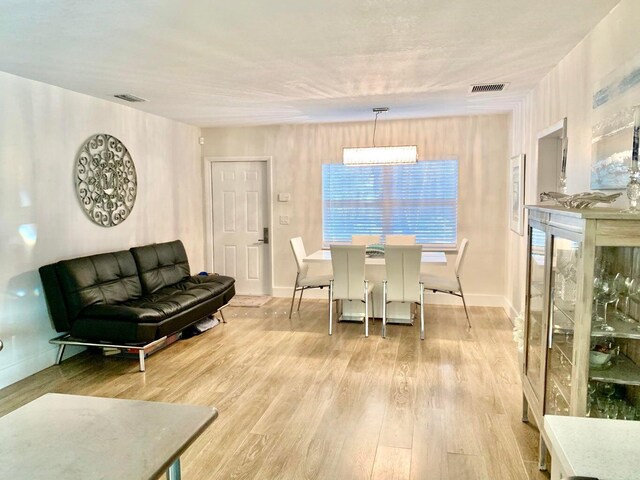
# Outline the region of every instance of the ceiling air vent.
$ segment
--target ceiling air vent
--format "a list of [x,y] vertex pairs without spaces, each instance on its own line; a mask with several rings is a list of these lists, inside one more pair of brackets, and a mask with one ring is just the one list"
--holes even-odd
[[505,90],[509,83],[492,83],[488,84],[480,84],[472,85],[469,90],[469,93],[477,93],[494,92],[501,91]]
[[148,100],[129,94],[117,94],[113,97],[126,101],[131,102],[145,102]]

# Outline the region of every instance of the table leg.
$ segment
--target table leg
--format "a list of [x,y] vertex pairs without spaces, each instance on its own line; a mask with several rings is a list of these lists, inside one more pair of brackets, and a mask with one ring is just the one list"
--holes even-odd
[[180,460],[179,458],[174,461],[174,462],[169,468],[166,473],[166,479],[169,480],[181,480],[181,473]]

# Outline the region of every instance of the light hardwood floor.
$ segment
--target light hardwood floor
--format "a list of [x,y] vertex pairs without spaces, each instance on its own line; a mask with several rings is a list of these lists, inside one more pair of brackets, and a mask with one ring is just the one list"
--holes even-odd
[[521,391],[516,352],[509,321],[501,309],[472,307],[472,330],[468,331],[462,307],[426,306],[426,341],[419,341],[419,326],[388,326],[388,339],[380,339],[380,321],[372,325],[370,338],[364,338],[362,324],[338,323],[331,338],[327,334],[327,301],[304,300],[300,313],[287,318],[288,299],[274,299],[262,308],[229,308],[224,312],[229,322],[193,339],[183,340],[147,358],[147,373],[137,372],[137,362],[83,353],[0,391],[0,416],[48,392],[54,392],[216,406],[221,415],[182,457],[184,479],[365,479],[516,480],[549,478],[537,470],[537,429],[520,421]]

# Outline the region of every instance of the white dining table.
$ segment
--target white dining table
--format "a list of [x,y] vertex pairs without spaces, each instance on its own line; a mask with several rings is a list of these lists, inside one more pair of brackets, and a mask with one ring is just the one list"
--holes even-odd
[[[384,256],[366,256],[365,261],[366,279],[374,285],[372,310],[374,318],[382,318],[382,283],[385,278],[385,261]],[[387,307],[388,323],[413,324],[410,305],[405,303],[391,302]],[[362,302],[352,301],[343,301],[342,306],[342,313],[338,320],[361,321],[364,315],[364,307]],[[421,269],[427,271],[433,266],[446,266],[447,262],[445,252],[439,251],[423,251],[421,258]],[[330,268],[331,262],[331,252],[327,249],[321,249],[305,257],[303,261],[308,264],[324,265]]]

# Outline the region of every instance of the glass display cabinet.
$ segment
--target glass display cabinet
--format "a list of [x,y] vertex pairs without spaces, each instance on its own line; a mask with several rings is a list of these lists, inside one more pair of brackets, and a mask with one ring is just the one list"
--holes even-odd
[[[599,208],[576,210],[559,207],[529,206],[529,213],[523,371],[523,421],[527,421],[530,412],[539,428],[545,414],[599,417],[631,420],[640,419],[640,217],[610,208]],[[540,436],[540,469],[546,469],[546,440]]]

